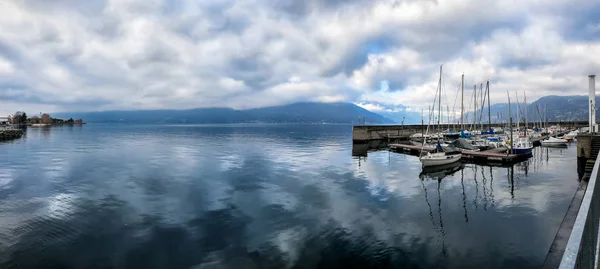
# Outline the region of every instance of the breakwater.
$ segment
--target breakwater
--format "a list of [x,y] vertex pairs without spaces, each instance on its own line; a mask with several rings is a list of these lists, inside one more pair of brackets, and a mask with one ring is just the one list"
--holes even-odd
[[4,141],[21,138],[24,133],[23,130],[17,129],[7,129],[3,130],[0,130],[0,141]]

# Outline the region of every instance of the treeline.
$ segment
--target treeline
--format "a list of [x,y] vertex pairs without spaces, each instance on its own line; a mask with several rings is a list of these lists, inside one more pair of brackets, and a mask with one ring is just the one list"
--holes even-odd
[[58,118],[53,118],[47,113],[40,113],[40,116],[36,116],[28,117],[27,112],[18,111],[12,115],[9,115],[8,120],[10,124],[17,125],[21,125],[44,124],[49,125],[72,124],[83,124],[83,119],[76,119],[70,118],[66,120]]

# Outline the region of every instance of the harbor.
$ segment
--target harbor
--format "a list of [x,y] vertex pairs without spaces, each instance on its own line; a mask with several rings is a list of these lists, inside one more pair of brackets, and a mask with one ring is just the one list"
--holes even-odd
[[[600,219],[596,216],[600,215],[600,187],[596,185],[600,172],[599,156],[600,146],[600,137],[595,117],[595,76],[589,75],[589,89],[590,111],[588,121],[554,122],[545,122],[541,112],[538,122],[528,122],[518,103],[515,117],[517,121],[513,123],[513,114],[510,110],[507,122],[492,123],[490,116],[487,123],[477,120],[477,116],[473,115],[470,122],[461,109],[460,121],[452,124],[450,119],[445,124],[438,122],[443,116],[441,107],[438,103],[438,116],[433,109],[428,111],[428,124],[423,120],[421,125],[357,125],[352,127],[353,155],[366,157],[369,152],[386,150],[391,154],[407,155],[421,163],[422,175],[443,178],[453,175],[470,163],[474,167],[505,167],[512,171],[516,167],[529,166],[536,152],[568,150],[574,152],[573,163],[577,163],[576,169],[579,186],[573,193],[569,206],[549,248],[544,263],[543,268],[596,268],[600,261],[598,257]],[[483,100],[474,107],[481,107],[480,116],[484,105]],[[511,99],[509,94],[508,99],[510,105]],[[437,107],[435,102],[431,108]]]

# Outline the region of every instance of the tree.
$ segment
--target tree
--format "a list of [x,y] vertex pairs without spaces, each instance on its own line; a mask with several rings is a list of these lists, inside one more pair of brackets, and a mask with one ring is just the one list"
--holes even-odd
[[12,124],[19,125],[23,123],[23,120],[22,122],[24,112],[18,111],[13,115],[13,120]]
[[45,113],[41,115],[41,123],[46,124],[52,124],[52,119],[50,115],[46,113]]
[[26,123],[27,121],[27,115],[24,111],[21,116],[21,121],[22,123]]

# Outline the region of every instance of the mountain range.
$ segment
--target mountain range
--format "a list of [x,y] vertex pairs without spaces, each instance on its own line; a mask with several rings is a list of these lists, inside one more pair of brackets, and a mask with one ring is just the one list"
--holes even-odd
[[[52,117],[63,118],[82,118],[85,122],[155,123],[294,123],[309,123],[314,124],[327,123],[358,124],[366,120],[366,124],[400,124],[404,118],[406,124],[420,124],[421,120],[420,113],[412,112],[406,112],[406,108],[394,110],[400,112],[389,112],[385,111],[374,113],[352,103],[325,103],[303,102],[286,105],[242,110],[227,108],[201,108],[181,110],[145,110],[86,112],[70,112],[54,113]],[[588,96],[545,96],[532,103],[527,104],[527,119],[531,122],[540,120],[540,116],[552,122],[557,121],[585,121],[588,117]],[[490,111],[492,123],[508,122],[508,103],[496,103],[491,106]],[[519,106],[524,113],[526,105],[512,103],[513,122],[517,120],[516,115]],[[488,108],[484,107],[482,115],[481,111],[477,111],[477,118],[484,122],[488,122]],[[467,123],[473,122],[473,111],[468,111],[465,117]],[[596,103],[600,104],[600,98],[596,98]],[[600,113],[596,113],[600,119]],[[456,117],[455,122],[460,119]]]
[[63,118],[82,118],[85,122],[96,123],[162,123],[166,124],[173,123],[309,123],[313,124],[328,123],[359,124],[359,117],[368,124],[393,124],[394,121],[350,103],[325,103],[303,102],[287,105],[241,110],[237,110],[229,108],[202,108],[182,110],[143,110],[121,111],[81,112],[70,112],[54,113],[52,117]]
[[[588,96],[573,96],[546,96],[539,99],[532,103],[525,104],[521,103],[517,105],[515,102],[511,102],[511,111],[513,115],[513,121],[517,121],[517,109],[520,108],[522,116],[527,108],[527,121],[540,121],[540,118],[545,119],[550,122],[586,121],[588,118]],[[508,121],[508,103],[492,104],[490,108],[492,123],[504,121]],[[481,119],[484,123],[488,121],[488,109],[486,105],[481,116],[481,110],[477,110],[477,120]],[[466,114],[467,122],[473,122],[473,112],[471,111]],[[596,96],[596,104],[599,104],[600,98]],[[597,110],[597,116],[600,115]]]

